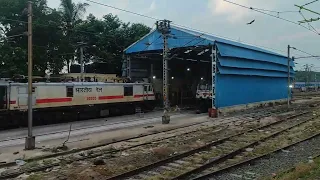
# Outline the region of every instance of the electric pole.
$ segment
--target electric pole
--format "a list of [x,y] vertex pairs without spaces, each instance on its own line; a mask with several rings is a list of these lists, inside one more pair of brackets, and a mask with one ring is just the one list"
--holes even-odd
[[30,0],[28,3],[28,135],[26,138],[25,145],[25,149],[27,150],[31,150],[35,148],[35,138],[32,133],[33,114],[32,104],[33,106],[33,99],[32,94],[33,96],[32,77],[33,70],[32,59],[32,3]]
[[312,69],[311,69],[313,66],[313,64],[309,65],[311,64],[306,64],[304,65],[305,69],[304,72],[305,70],[305,79],[306,89],[310,84],[310,83],[312,80]]
[[317,91],[318,89],[317,76],[317,72],[315,70],[314,75],[314,77],[315,87]]
[[287,81],[288,86],[287,89],[288,93],[287,91],[287,106],[289,109],[290,105],[290,90],[291,92],[290,87],[290,48],[291,48],[289,44],[288,46],[288,53],[287,68],[288,68],[287,77],[288,78]]
[[163,118],[167,118],[167,120],[170,120],[170,117],[168,113],[169,108],[168,89],[168,58],[169,52],[168,43],[168,39],[170,32],[170,25],[171,21],[167,20],[160,20],[162,21],[157,21],[156,24],[157,30],[162,34],[163,40],[163,99],[164,113]]
[[309,68],[307,63],[305,66],[305,85],[307,89],[308,77],[308,70]]
[[83,81],[83,75],[84,71],[83,56],[83,48],[84,47],[80,46],[80,75],[81,73],[80,78],[82,83]]
[[83,82],[84,80],[83,76],[84,72],[84,58],[83,49],[85,44],[86,46],[86,43],[82,42],[78,42],[80,51],[80,81]]

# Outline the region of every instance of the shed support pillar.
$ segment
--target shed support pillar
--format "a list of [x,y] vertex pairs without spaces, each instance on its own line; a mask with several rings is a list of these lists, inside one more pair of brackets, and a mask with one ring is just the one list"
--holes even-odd
[[171,21],[167,20],[156,21],[157,30],[162,34],[163,40],[163,98],[164,112],[162,118],[162,123],[164,124],[168,124],[170,121],[170,116],[168,112],[169,110],[168,88],[168,65],[169,53],[168,40],[170,33],[170,25]]
[[211,48],[211,53],[212,71],[211,75],[212,79],[212,104],[211,108],[212,107],[209,113],[209,116],[212,117],[218,117],[218,111],[216,105],[216,82],[217,62],[217,50],[216,45],[213,45]]
[[126,72],[127,70],[126,74],[128,79],[131,79],[131,57],[127,55],[126,58],[126,67],[127,65]]

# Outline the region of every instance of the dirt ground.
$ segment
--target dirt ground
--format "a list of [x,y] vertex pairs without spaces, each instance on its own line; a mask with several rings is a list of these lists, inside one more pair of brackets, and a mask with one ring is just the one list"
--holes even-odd
[[[184,126],[193,125],[191,124],[198,123],[208,121],[209,119],[206,115],[202,115],[193,118],[173,119],[170,124],[162,125],[161,122],[148,125],[139,126],[111,131],[89,134],[82,136],[78,136],[70,139],[66,144],[70,150],[77,149],[100,144],[105,144],[114,142],[133,137],[138,137],[143,135],[166,130],[178,128]],[[66,137],[62,139],[52,140],[41,142],[36,142],[36,149],[32,151],[24,151],[24,146],[19,145],[19,146],[0,148],[0,158],[1,162],[11,162],[17,159],[27,159],[31,158],[45,155],[52,154],[52,152],[46,150],[51,149],[56,147],[61,146],[63,142],[68,138]],[[198,125],[200,126],[206,126],[206,123]],[[187,128],[180,130],[182,131],[186,131],[189,129]],[[146,137],[149,138],[154,138],[152,137]]]
[[[70,143],[66,143],[69,149],[81,148],[101,144],[111,143],[108,145],[73,154],[50,159],[34,163],[28,163],[21,167],[13,167],[18,169],[26,166],[30,167],[55,162],[59,162],[60,166],[49,168],[41,172],[20,175],[17,179],[90,179],[101,179],[142,166],[200,146],[246,128],[251,128],[279,120],[279,118],[274,116],[256,119],[250,118],[244,112],[239,115],[231,117],[220,117],[216,119],[210,119],[205,115],[197,117],[174,120],[169,125],[164,125],[157,123],[146,126],[140,126],[113,131],[91,134],[74,139],[70,139]],[[33,151],[21,151],[21,147],[16,147],[1,149],[0,159],[9,162],[19,159],[26,159],[43,155],[52,154],[53,152],[49,150],[56,146],[61,144],[65,139],[46,142],[42,142],[43,147]],[[203,122],[197,125],[138,138],[140,136],[193,124]],[[125,150],[120,150],[125,148],[147,142],[164,139],[165,137],[169,139],[148,144],[144,146]],[[113,142],[125,139],[130,137],[136,137],[135,139],[114,143]],[[294,112],[282,113],[283,117],[288,116]],[[299,103],[310,102],[313,100],[299,100]],[[80,157],[84,157],[85,160],[75,160]]]
[[[202,146],[209,142],[211,142],[232,134],[243,129],[248,129],[279,120],[277,117],[268,117],[257,120],[249,120],[241,116],[228,118],[222,118],[219,120],[207,122],[200,126],[189,128],[189,130],[198,130],[197,132],[186,135],[180,135],[187,130],[185,129],[179,132],[171,132],[165,135],[167,136],[171,134],[173,138],[157,143],[153,143],[145,146],[112,153],[106,153],[100,156],[93,158],[89,158],[84,161],[77,161],[70,164],[66,164],[52,169],[49,169],[44,172],[28,175],[24,174],[19,178],[24,179],[27,175],[29,179],[103,179],[121,173],[167,158],[176,154]],[[136,141],[124,142],[111,145],[113,146],[104,147],[104,149],[120,149],[129,146],[131,146],[138,142],[140,143],[154,140],[155,137],[147,137]],[[96,149],[91,152],[93,154],[103,150],[103,149]],[[102,161],[102,164],[96,164],[97,161]],[[225,125],[226,121],[232,122]],[[290,115],[287,112],[282,115]]]

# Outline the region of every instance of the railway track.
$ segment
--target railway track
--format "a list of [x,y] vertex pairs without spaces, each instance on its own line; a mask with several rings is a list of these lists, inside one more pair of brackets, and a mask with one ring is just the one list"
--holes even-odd
[[[130,120],[120,122],[108,123],[93,125],[91,125],[83,127],[76,127],[71,129],[71,132],[76,131],[89,129],[106,127],[111,126],[117,126],[121,124],[128,123],[128,124],[136,122],[140,122],[140,121],[145,124],[147,123],[147,120],[152,120],[149,122],[153,123],[154,121],[153,119],[161,118],[161,116],[159,115],[157,116],[152,116],[144,118],[137,118]],[[70,131],[69,127],[71,123],[67,124],[67,123],[64,124],[68,127],[66,127],[66,130],[60,130],[52,132],[40,133],[34,133],[37,138],[41,137],[42,136],[46,136],[56,134],[68,133]],[[21,139],[25,140],[25,135],[23,136],[12,138],[0,139],[0,143],[8,141],[16,140]],[[173,116],[177,116],[177,118],[180,118],[184,116],[187,116],[188,112],[180,114],[181,113],[175,113],[171,115]],[[101,118],[99,119],[92,119],[92,121],[107,121],[107,118]],[[24,128],[20,130],[25,132],[24,134],[28,133],[26,128]],[[195,125],[203,123],[204,122],[199,122],[201,123],[195,123],[191,125]],[[51,126],[49,126],[44,126],[40,127],[47,128]],[[113,129],[107,129],[110,130],[114,130],[118,128],[116,127]],[[2,133],[7,133],[11,131],[5,131]],[[86,121],[81,121],[84,122]],[[186,126],[187,127],[190,125]]]
[[[223,163],[228,160],[235,158],[236,159],[249,149],[254,147],[270,139],[278,136],[297,127],[308,123],[317,117],[309,114],[310,117],[301,119],[296,118],[306,113],[300,113],[286,119],[247,131],[232,135],[216,141],[207,144],[203,146],[177,155],[139,168],[108,178],[111,179],[190,179],[197,174],[200,178],[203,173],[209,173],[203,171],[215,165]],[[287,120],[295,118],[295,120],[287,121]]]
[[[258,119],[269,116],[277,114],[283,112],[287,112],[288,110],[287,109],[279,108],[280,109],[273,110],[267,113],[263,112],[266,110],[261,110],[255,113],[249,113],[245,115],[245,117],[253,119]],[[110,126],[117,126],[124,123],[124,122],[113,122],[115,123],[105,124],[91,125],[84,127],[76,127],[71,129],[71,132],[73,132],[81,130],[86,130],[94,128],[98,128],[101,129],[104,127],[106,128]],[[51,135],[58,134],[62,135],[63,133],[67,133],[70,131],[69,128],[69,124],[65,123],[68,127],[66,127],[66,130],[60,130],[51,132],[41,133],[35,133],[35,136],[37,136],[37,138],[46,136]],[[142,121],[148,119],[153,119],[162,117],[160,116],[149,116],[151,117],[135,119],[126,121],[125,122],[126,123],[134,123]],[[17,137],[11,138],[0,139],[0,143],[17,140],[25,140],[25,135]],[[101,118],[99,119],[92,119],[92,121],[106,121],[106,118]],[[46,125],[48,126],[43,126],[43,128],[50,128],[50,126]],[[24,128],[20,130],[22,131],[27,131],[28,130]],[[179,115],[181,114],[179,113],[175,113],[171,115]],[[7,129],[6,131],[0,131],[0,133],[6,133]],[[202,124],[200,123],[196,123],[193,125]],[[11,129],[8,133],[12,132],[12,130]],[[118,128],[114,128],[113,130],[117,129]],[[23,134],[28,133],[26,132]],[[81,121],[84,122],[86,121]]]
[[[284,149],[286,149],[296,145],[303,142],[310,140],[319,136],[320,136],[320,132],[318,132],[308,137],[300,139],[299,141],[281,147],[266,153],[263,153],[254,157],[249,157],[245,159],[228,165],[224,165],[221,167],[214,169],[207,169],[197,176],[193,178],[190,179],[194,180],[206,180],[211,178],[209,177],[212,177],[228,171],[241,166],[252,163],[257,160],[267,157]],[[315,158],[320,157],[320,155],[317,155],[312,158]]]
[[[28,169],[21,169],[17,171],[6,174],[1,174],[0,179],[3,179],[11,177],[15,177],[23,173],[45,170],[52,167],[61,165],[59,161],[58,163],[48,164],[43,166],[35,167]],[[41,160],[50,158],[64,156],[62,155],[72,154],[86,150],[88,150],[99,147],[109,145],[107,144],[117,143],[115,142],[110,143],[78,150],[74,151],[64,152],[50,155],[36,158],[34,159],[26,160],[28,163]],[[114,150],[110,152],[107,152],[111,154],[117,152],[123,151],[156,143],[160,143],[171,138],[174,138],[178,135],[173,134],[170,136],[147,142],[134,145],[119,149]],[[205,127],[200,131],[198,129],[180,134],[177,136],[183,136],[190,135],[189,139],[195,138],[201,134],[206,135],[214,134],[213,127]],[[257,118],[250,121],[246,121],[247,123],[266,117],[279,114],[288,111],[284,109],[279,109],[281,110],[276,110],[270,113],[270,112],[266,113],[248,114],[244,116],[245,118],[252,117]],[[68,164],[73,162],[97,157],[101,156],[106,153],[106,152],[102,152],[98,153],[92,154],[90,156],[82,157],[68,161],[67,162]],[[11,162],[4,164],[0,164],[0,168],[16,166],[15,162]],[[236,118],[234,119],[230,119],[219,125],[223,126],[240,120]],[[152,133],[155,134],[159,134],[165,132],[173,131],[176,129],[171,129],[167,131]],[[141,138],[141,136],[133,138],[120,140],[118,142],[131,140],[129,139]],[[294,115],[289,118],[293,118],[297,116],[305,114],[305,112]],[[198,123],[188,126],[193,126],[201,124],[206,122]],[[145,134],[144,136],[152,135],[150,134]],[[188,127],[187,125],[183,128]],[[208,132],[204,134],[204,132]]]
[[[306,179],[306,177],[302,177],[299,174],[300,177],[295,176],[294,172],[300,169],[298,168],[300,164],[306,165],[304,164],[311,164],[311,166],[314,162],[314,160],[318,159],[320,156],[319,152],[318,154],[314,155],[308,157],[309,162],[303,161],[299,161],[299,164],[291,164],[291,167],[286,169],[287,170],[279,171],[278,170],[279,175],[276,175],[273,179],[287,179],[291,178],[287,176],[283,178],[281,178],[287,174],[293,173],[293,177],[297,178]],[[241,168],[241,166],[249,164],[249,163],[257,161],[264,158],[265,156],[266,158],[269,154],[262,157],[258,157],[251,160],[249,160],[245,162],[239,162],[239,163],[232,166],[227,167],[223,170],[219,171],[218,173],[214,172],[210,172],[212,173],[207,175],[208,176],[199,177],[199,179],[207,179],[211,178],[215,175],[219,175],[223,173],[224,172],[228,172],[228,171],[238,167]],[[314,170],[312,168],[308,170],[307,171],[312,174],[318,174],[318,170],[316,165]],[[310,138],[305,140],[302,140],[293,145],[298,145],[300,144],[298,143],[302,143],[305,141],[312,140],[313,138],[317,138],[315,134],[315,137]],[[274,153],[276,153],[281,150],[275,150]],[[292,145],[289,145],[289,146],[285,148],[290,148]],[[310,179],[311,179],[311,177],[307,177]],[[271,177],[267,179],[271,179]],[[315,173],[314,171],[315,169]]]

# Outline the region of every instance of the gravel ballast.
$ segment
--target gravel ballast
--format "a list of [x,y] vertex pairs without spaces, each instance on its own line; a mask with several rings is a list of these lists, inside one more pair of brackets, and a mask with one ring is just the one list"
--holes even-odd
[[300,143],[285,150],[279,151],[274,154],[258,160],[254,161],[250,164],[243,165],[212,177],[209,179],[216,180],[230,180],[249,179],[247,180],[254,179],[259,179],[267,177],[271,177],[278,172],[286,170],[293,167],[296,164],[303,162],[307,162],[311,157],[320,153],[320,135],[310,140]]

